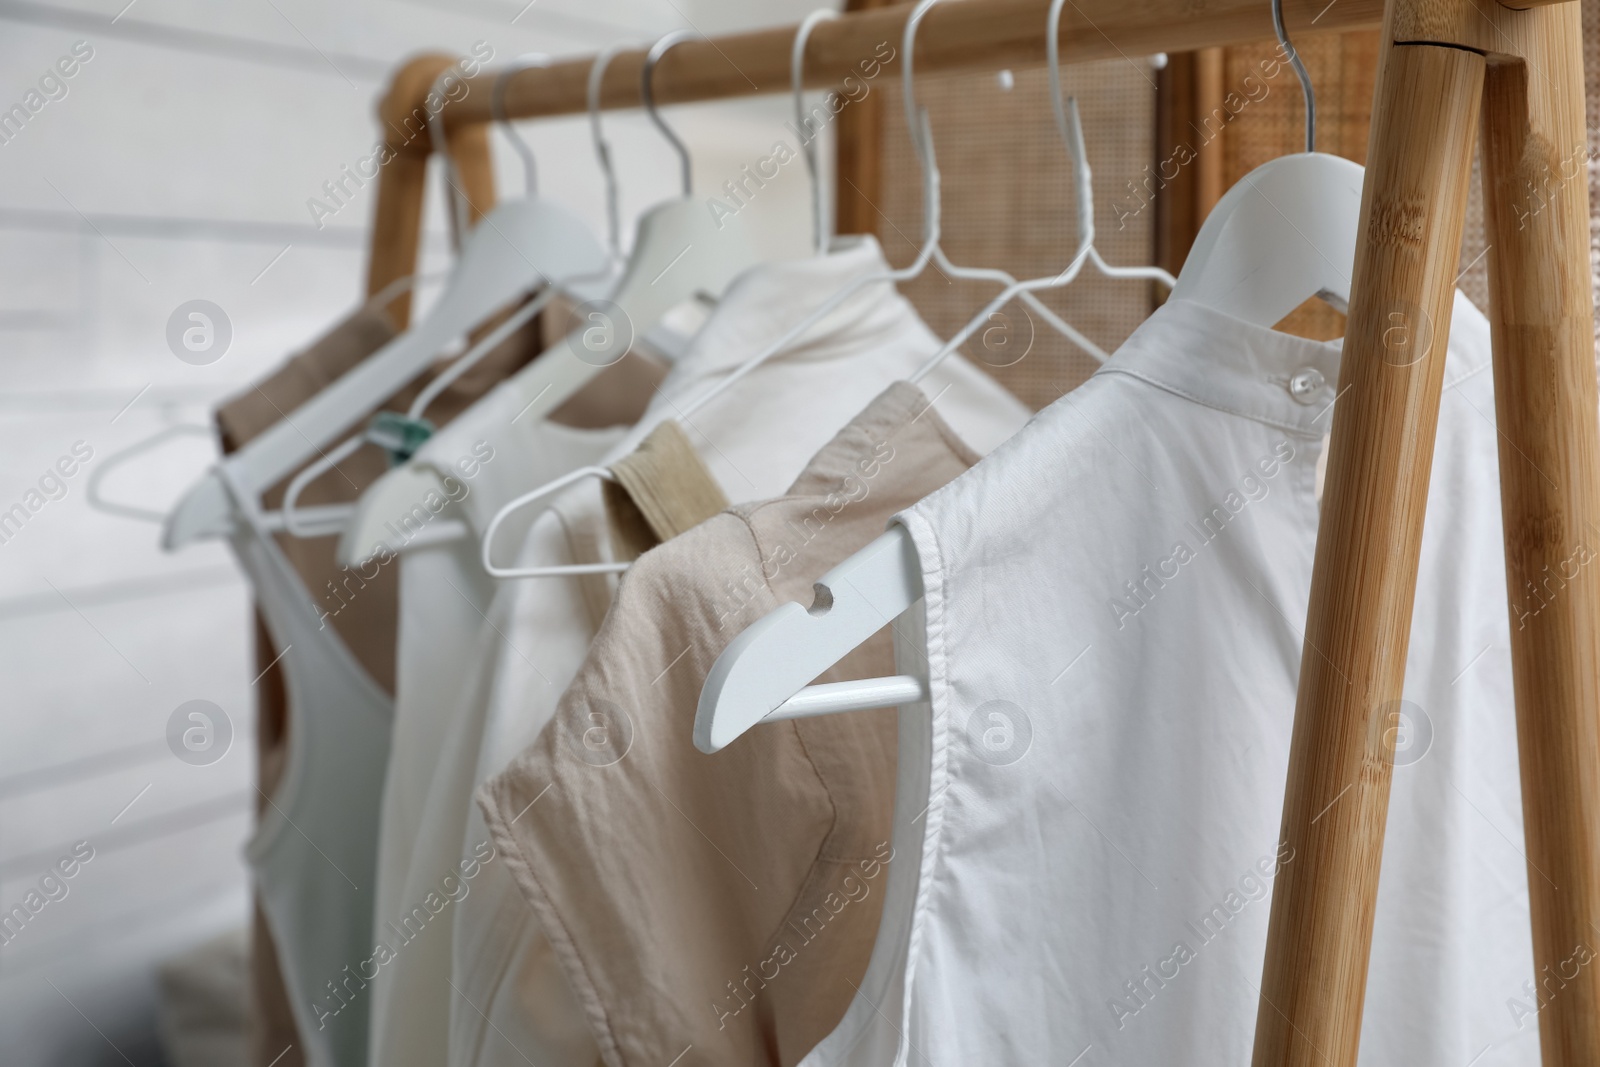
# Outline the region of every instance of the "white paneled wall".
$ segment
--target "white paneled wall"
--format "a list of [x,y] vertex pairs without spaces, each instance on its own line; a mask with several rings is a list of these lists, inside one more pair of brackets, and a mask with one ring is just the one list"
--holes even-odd
[[[157,548],[155,525],[93,510],[86,497],[87,476],[115,452],[170,426],[205,425],[215,401],[248,384],[347,310],[360,296],[373,185],[318,230],[305,203],[341,166],[367,154],[376,138],[374,104],[394,64],[418,50],[465,50],[483,40],[501,62],[528,51],[567,55],[688,26],[710,34],[799,19],[807,5],[782,0],[157,0],[0,0],[0,113],[22,103],[64,56],[88,55],[27,121],[0,128],[0,514],[35,491],[49,500],[18,530],[0,532],[0,912],[20,903],[80,841],[94,852],[15,936],[0,936],[0,1060],[9,1066],[163,1063],[155,1032],[153,970],[161,959],[245,922],[247,893],[240,849],[249,829],[254,770],[249,595],[226,550],[212,543],[167,556]],[[696,189],[709,193],[785,138],[786,99],[674,108],[667,113],[694,151]],[[539,161],[541,189],[603,227],[603,194],[583,118],[522,125]],[[626,219],[678,191],[671,151],[638,113],[609,116]],[[107,497],[159,511],[214,458],[209,437],[183,436],[118,470],[104,484]],[[805,170],[793,165],[753,203],[749,216],[773,253],[799,253],[809,240]],[[166,721],[181,702],[210,699],[229,715],[235,738],[225,757],[204,768],[179,762],[166,747]],[[206,367],[179,362],[164,340],[168,315],[192,298],[222,306],[234,331],[227,355]],[[440,197],[430,193],[424,262],[432,269],[449,263]],[[495,147],[500,191],[521,190],[522,168],[503,142]],[[64,456],[71,477],[50,476]]]

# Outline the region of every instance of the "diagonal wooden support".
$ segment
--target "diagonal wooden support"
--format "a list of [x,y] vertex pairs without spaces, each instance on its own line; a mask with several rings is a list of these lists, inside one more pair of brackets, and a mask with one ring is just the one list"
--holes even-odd
[[[1493,340],[1508,578],[1513,606],[1525,599],[1524,583],[1557,570],[1563,585],[1536,616],[1512,614],[1513,655],[1536,967],[1568,974],[1575,948],[1600,949],[1600,628],[1600,565],[1600,535],[1600,431],[1588,289],[1588,229],[1579,12],[1574,2],[1514,10],[1486,0],[1389,0],[1351,304],[1329,457],[1282,829],[1297,854],[1275,885],[1253,1060],[1255,1066],[1356,1064],[1392,764],[1393,734],[1381,720],[1401,692],[1473,139],[1482,110],[1490,224]],[[1550,1067],[1600,1064],[1600,981],[1591,966],[1580,970],[1539,1014],[1544,1063]]]

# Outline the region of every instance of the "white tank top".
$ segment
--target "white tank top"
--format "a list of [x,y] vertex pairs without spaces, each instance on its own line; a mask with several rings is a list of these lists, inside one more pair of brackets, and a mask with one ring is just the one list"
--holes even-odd
[[365,1063],[370,980],[376,973],[371,937],[379,807],[390,739],[393,703],[363,670],[333,628],[322,619],[300,579],[264,526],[258,503],[221,468],[237,506],[232,546],[254,589],[256,599],[282,661],[289,712],[289,752],[283,780],[268,802],[246,853],[274,942],[308,1067],[356,1067]]

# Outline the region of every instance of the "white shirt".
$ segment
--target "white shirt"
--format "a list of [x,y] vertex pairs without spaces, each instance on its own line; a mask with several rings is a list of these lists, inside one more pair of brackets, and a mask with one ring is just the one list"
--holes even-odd
[[[391,524],[391,548],[419,539],[399,555],[400,586],[394,722],[379,828],[374,939],[393,950],[373,981],[368,1061],[375,1067],[436,1067],[445,1060],[451,993],[447,982],[453,917],[442,913],[457,904],[451,894],[470,893],[477,879],[462,877],[460,832],[465,814],[458,783],[446,773],[438,782],[441,754],[458,702],[470,688],[479,642],[494,639],[484,623],[496,586],[479,561],[479,537],[499,507],[518,495],[577,468],[597,462],[622,436],[626,428],[576,429],[545,420],[515,420],[522,402],[514,390],[498,387],[430,438],[414,460],[439,474],[448,497],[430,500],[404,525]],[[471,533],[453,541],[428,544],[426,527],[464,519]],[[512,516],[510,538],[525,532],[538,510],[531,506]],[[438,912],[427,906],[431,892]]]
[[[1295,856],[1279,832],[1318,517],[1316,473],[1337,378],[1339,348],[1257,328],[1185,301],[1160,309],[1085,386],[1059,401],[978,466],[901,516],[921,558],[932,713],[910,737],[902,714],[902,763],[920,756],[923,790],[897,794],[897,867],[916,876],[893,883],[871,970],[845,1020],[805,1064],[925,1063],[1242,1064],[1250,1062],[1274,874]],[[1359,1058],[1374,1067],[1536,1066],[1539,1058],[1530,930],[1509,651],[1489,336],[1482,314],[1457,296],[1431,482],[1398,740]]]
[[[737,279],[667,379],[643,420],[617,447],[614,458],[629,453],[661,419],[677,417],[730,500],[740,502],[779,495],[823,445],[887,385],[914,372],[940,345],[906,300],[886,282],[865,287],[801,339],[704,407],[684,418],[686,404],[783,334],[854,279],[889,270],[875,239],[863,238],[825,257],[760,266]],[[457,1067],[538,1063],[543,1067],[593,1067],[598,1053],[548,944],[506,870],[493,861],[456,914],[450,1063]],[[477,785],[503,768],[543,727],[580,666],[610,599],[606,582],[562,578],[507,582],[491,614],[504,634],[481,719],[481,744],[474,772]],[[987,452],[1021,426],[1029,413],[985,372],[952,355],[922,385],[954,430],[980,452]],[[610,554],[598,485],[577,484],[536,520],[522,549],[523,565],[570,564]],[[490,840],[481,814],[474,805],[466,828],[465,849]]]
[[308,1067],[344,1067],[365,1062],[370,1012],[369,982],[376,976],[370,941],[379,799],[391,734],[392,702],[373,682],[311,599],[300,578],[266,527],[258,502],[223,466],[218,466],[235,503],[235,525],[229,542],[249,578],[275,647],[281,648],[290,722],[286,770],[244,851],[255,877],[256,894],[275,945],[286,994]]

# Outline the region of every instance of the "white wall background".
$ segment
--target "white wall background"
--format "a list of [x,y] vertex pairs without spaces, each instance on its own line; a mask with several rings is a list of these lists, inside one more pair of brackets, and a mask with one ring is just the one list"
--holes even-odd
[[[0,111],[11,108],[80,40],[94,55],[0,152],[0,512],[21,500],[60,455],[92,448],[91,471],[115,452],[168,426],[206,423],[215,401],[243,387],[348,310],[360,297],[373,185],[319,232],[305,205],[325,180],[369,150],[376,137],[374,106],[391,68],[413,52],[491,45],[499,62],[525,52],[588,53],[615,39],[642,41],[679,26],[711,33],[798,20],[807,5],[789,0],[139,0],[0,0]],[[247,896],[240,849],[249,827],[254,765],[248,593],[226,550],[214,543],[164,555],[154,526],[92,510],[81,471],[0,550],[0,910],[16,905],[75,841],[89,840],[96,856],[0,953],[0,1059],[10,1066],[162,1063],[154,1028],[156,962],[245,921]],[[782,137],[787,101],[773,99],[668,110],[694,154],[697,188],[711,192]],[[541,188],[603,227],[603,197],[583,118],[523,125],[541,166]],[[676,192],[676,160],[640,114],[610,116],[626,219]],[[180,438],[108,478],[109,496],[164,509],[213,458],[208,437]],[[201,368],[178,361],[165,345],[165,321],[178,304],[199,297],[220,304],[233,324],[233,343],[223,360]],[[207,768],[184,765],[163,739],[172,710],[195,697],[215,701],[231,718],[236,739],[225,757]],[[792,166],[752,205],[751,216],[773,249],[800,249],[810,233],[804,170]],[[435,268],[449,262],[439,197],[431,192],[424,261]],[[521,189],[521,167],[502,141],[495,153],[502,194]]]

